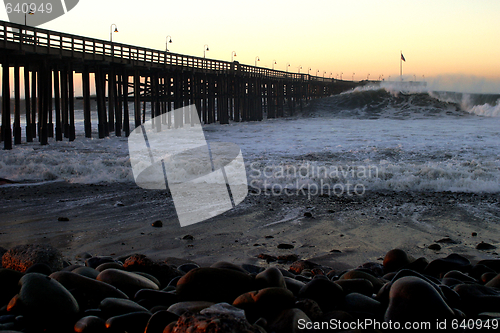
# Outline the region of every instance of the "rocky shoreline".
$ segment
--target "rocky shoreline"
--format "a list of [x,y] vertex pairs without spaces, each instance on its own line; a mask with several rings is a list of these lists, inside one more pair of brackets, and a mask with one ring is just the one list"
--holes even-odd
[[260,333],[319,332],[390,331],[400,329],[454,331],[492,331],[498,329],[500,317],[500,259],[488,259],[473,263],[464,256],[454,253],[438,259],[414,258],[403,250],[394,249],[387,252],[382,262],[365,262],[353,269],[339,270],[293,256],[285,256],[266,267],[250,264],[238,264],[220,261],[204,267],[187,259],[170,258],[160,261],[139,253],[121,257],[93,256],[89,253],[81,253],[70,261],[63,257],[60,251],[48,245],[31,245],[15,246],[1,251],[3,268],[0,268],[0,330],[12,332],[123,332],[133,333],[190,332],[251,332]]

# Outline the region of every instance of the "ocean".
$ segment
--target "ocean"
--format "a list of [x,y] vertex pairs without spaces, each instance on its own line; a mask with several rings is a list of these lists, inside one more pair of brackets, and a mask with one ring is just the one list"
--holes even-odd
[[[297,109],[285,118],[220,125],[216,124],[202,125],[207,141],[233,142],[241,148],[247,171],[248,184],[253,194],[268,191],[287,194],[302,190],[312,194],[347,195],[362,194],[366,191],[412,191],[494,193],[500,191],[500,94],[474,94],[426,91],[418,87],[408,91],[387,84],[380,86],[365,86],[345,93],[311,101],[301,110]],[[38,142],[16,145],[13,150],[0,152],[0,177],[22,182],[39,183],[66,181],[74,183],[133,182],[126,137],[111,137],[103,139],[85,138],[83,134],[83,110],[77,110],[76,117],[77,140],[73,142],[49,140],[49,146],[41,146]],[[93,119],[93,131],[97,131],[97,119]]]

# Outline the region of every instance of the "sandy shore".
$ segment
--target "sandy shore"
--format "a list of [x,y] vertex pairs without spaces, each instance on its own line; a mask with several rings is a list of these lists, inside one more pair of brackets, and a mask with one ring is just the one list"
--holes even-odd
[[[68,260],[73,260],[77,254],[86,251],[96,255],[118,256],[134,253],[142,253],[156,259],[171,257],[186,258],[206,265],[222,260],[240,263],[251,263],[266,266],[266,262],[256,257],[262,253],[271,255],[296,254],[302,259],[311,259],[315,262],[339,269],[354,267],[368,261],[380,261],[386,252],[394,248],[400,248],[415,257],[440,258],[452,253],[462,254],[473,262],[486,258],[498,258],[496,250],[478,250],[475,246],[482,241],[500,247],[500,194],[387,192],[366,193],[362,196],[332,196],[284,195],[276,196],[271,193],[249,194],[243,203],[232,210],[204,222],[181,228],[178,222],[171,196],[164,191],[144,190],[131,183],[96,184],[90,185],[56,182],[35,185],[17,184],[0,186],[0,217],[0,246],[5,248],[26,243],[48,243],[60,249]],[[428,249],[429,245],[437,242],[442,248],[438,251]],[[293,244],[293,249],[277,249],[278,244]],[[157,229],[151,224],[161,219],[163,226]],[[195,239],[182,239],[188,234]]]

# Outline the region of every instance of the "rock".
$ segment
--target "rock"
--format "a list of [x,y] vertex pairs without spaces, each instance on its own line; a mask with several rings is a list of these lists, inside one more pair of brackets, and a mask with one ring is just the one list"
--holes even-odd
[[143,333],[159,333],[163,332],[165,327],[172,322],[177,322],[179,316],[176,315],[168,311],[164,310],[163,311],[159,311],[153,314],[149,320],[147,324],[146,329]]
[[183,274],[177,270],[169,265],[159,262],[154,261],[150,259],[146,256],[142,254],[135,254],[128,257],[123,264],[123,268],[128,271],[141,272],[149,274],[155,277],[159,281],[161,286],[167,286],[172,279]]
[[428,249],[432,250],[437,251],[441,250],[441,246],[438,244],[435,243],[430,245],[429,244]]
[[178,301],[177,296],[175,293],[168,292],[164,291],[147,289],[141,289],[134,295],[134,300],[138,302],[141,301],[146,302],[148,308],[158,305],[170,306]]
[[468,282],[477,283],[478,281],[470,276],[463,273],[462,272],[453,270],[446,273],[443,278],[451,278],[456,279],[463,282]]
[[283,275],[279,269],[275,267],[270,267],[260,273],[255,277],[255,281],[257,288],[277,287],[286,288],[286,284]]
[[345,294],[349,294],[354,292],[362,294],[367,296],[371,296],[374,292],[374,288],[372,283],[369,280],[360,278],[356,278],[352,279],[341,279],[333,282],[341,286],[345,293]]
[[385,314],[385,321],[399,322],[403,324],[404,322],[429,321],[435,323],[435,319],[450,319],[454,317],[454,312],[446,303],[441,296],[431,284],[420,278],[413,276],[406,276],[397,280],[391,285],[389,296],[389,304]]
[[481,241],[476,247],[477,250],[492,250],[497,248],[497,247],[488,243]]
[[56,325],[64,326],[62,322],[70,321],[79,311],[79,305],[71,293],[59,282],[45,275],[37,273],[30,273],[24,275],[19,282],[21,286],[18,296],[9,303],[7,310],[10,311],[21,312],[25,317],[38,322],[42,326],[46,328]]
[[295,308],[285,310],[273,321],[269,323],[268,328],[269,326],[268,332],[285,333],[293,333],[304,332],[304,327],[300,326],[311,322],[311,320],[302,310]]
[[89,267],[83,266],[81,267],[79,267],[71,271],[72,272],[95,280],[100,272],[97,270]]
[[82,318],[75,323],[74,330],[77,333],[103,333],[106,331],[106,327],[105,322],[104,320],[96,316],[87,316]]
[[445,258],[437,259],[430,262],[427,266],[424,271],[425,274],[436,277],[451,270],[456,270],[464,272],[471,269],[470,261],[466,258],[460,255],[452,253]]
[[293,249],[294,247],[295,246],[291,244],[281,243],[282,244],[278,244],[277,248],[280,249]]
[[323,312],[319,306],[314,300],[308,299],[302,299],[296,302],[294,307],[299,309],[303,311],[311,320],[315,321],[319,321],[323,315]]
[[[99,265],[94,269],[99,273],[107,269],[112,268],[117,269],[124,270],[123,264],[116,262],[112,261],[114,262],[106,262]],[[89,267],[87,268],[91,268],[91,269],[93,268]]]
[[36,263],[28,268],[25,272],[26,273],[38,273],[49,276],[52,272],[51,268],[46,264],[44,263]]
[[367,313],[371,314],[370,318],[379,318],[383,310],[381,303],[377,301],[372,298],[362,294],[356,293],[351,293],[346,295],[343,306],[342,305],[343,309],[350,313]]
[[138,290],[143,289],[150,289],[157,290],[159,289],[158,285],[157,285],[150,280],[138,274],[133,273],[116,269],[108,269],[103,271],[97,276],[97,280],[107,283],[119,289],[132,298]]
[[20,279],[22,278],[24,274],[18,271],[13,270],[4,268],[0,268],[0,307],[8,303],[10,299],[19,292],[20,288],[18,284]]
[[223,333],[263,333],[260,329],[251,325],[245,320],[225,314],[209,315],[186,313],[179,317],[177,322],[164,330],[164,333],[204,332]]
[[400,249],[393,249],[386,253],[383,263],[385,273],[388,273],[396,271],[402,268],[410,263],[410,260],[407,255],[406,252]]
[[374,293],[377,293],[380,288],[384,285],[384,281],[380,280],[380,279],[375,277],[372,275],[360,270],[354,269],[343,274],[339,279],[340,280],[362,279],[368,280],[372,284],[374,289],[373,288]]
[[48,265],[52,271],[57,271],[63,269],[63,258],[61,252],[52,246],[44,244],[29,244],[23,245],[16,246],[8,250],[2,257],[2,267],[24,272],[33,265],[37,263],[43,263]]
[[230,315],[234,317],[242,319],[246,319],[244,310],[242,310],[227,303],[218,303],[211,306],[200,311],[200,314],[207,315],[214,315],[225,314]]
[[84,260],[88,259],[92,257],[92,254],[88,252],[81,252],[75,255],[75,257],[76,260]]
[[458,242],[448,237],[443,238],[436,241],[436,243],[449,244],[458,244]]
[[104,263],[112,262],[116,262],[115,261],[112,257],[108,256],[95,256],[85,260],[86,267],[87,266],[92,268],[96,268],[100,265]]
[[482,274],[480,278],[480,281],[484,284],[488,283],[490,281],[496,277],[497,275],[496,273],[492,272],[487,272],[483,274]]
[[486,283],[485,286],[493,288],[500,288],[500,274],[497,275]]
[[69,220],[69,218],[67,217],[58,217],[58,221],[61,222],[68,222]]
[[140,305],[135,302],[128,299],[118,298],[106,298],[99,304],[99,308],[102,312],[103,316],[107,318],[135,312],[149,312],[149,310]]
[[479,265],[485,266],[489,268],[498,273],[500,273],[500,259],[484,259],[486,260],[482,260],[477,263],[476,266]]
[[81,305],[85,308],[94,308],[98,306],[102,300],[109,297],[126,299],[128,296],[120,290],[111,285],[73,272],[59,271],[50,275],[50,277],[59,282],[67,289],[84,296],[79,299]]
[[185,240],[194,240],[194,236],[188,234],[188,235],[183,236],[182,239]]
[[326,279],[323,278],[319,279],[314,279],[307,283],[300,291],[298,296],[301,298],[308,298],[316,301],[323,311],[323,312],[327,312],[334,309],[343,301],[344,297],[344,292],[342,288],[338,284]]
[[293,278],[288,277],[284,277],[284,280],[286,284],[286,288],[292,292],[295,296],[298,296],[299,293],[301,288],[306,285],[304,284],[306,283],[297,280]]
[[193,301],[197,300],[217,303],[222,302],[232,303],[238,296],[244,293],[255,289],[255,283],[253,278],[247,274],[230,269],[201,267],[190,271],[179,279],[176,290],[180,301]]
[[177,267],[177,270],[185,274],[186,272],[187,274],[190,270],[201,267],[197,264],[191,263],[185,263],[187,264],[183,264]]
[[148,322],[151,318],[151,314],[147,312],[134,312],[112,317],[107,319],[105,324],[108,331],[113,332],[144,332]]
[[245,293],[236,298],[233,303],[234,306],[244,310],[245,314],[249,321],[253,322],[260,317],[263,317],[268,320],[272,318],[283,310],[285,309],[292,308],[295,302],[295,298],[292,292],[284,288],[274,287],[269,288],[265,288],[258,291],[253,291]]
[[180,316],[187,312],[198,313],[202,310],[211,306],[215,304],[216,303],[211,302],[201,301],[187,301],[183,302],[180,302],[173,304],[166,310],[178,316]]
[[474,284],[461,284],[456,286],[452,289],[459,294],[462,301],[463,307],[460,309],[470,316],[474,316],[482,312],[500,312],[500,291],[491,287]]
[[379,277],[384,275],[384,268],[382,264],[374,262],[367,262],[360,266],[359,267],[359,268],[364,269],[366,269],[370,271],[373,276]]
[[152,227],[159,228],[163,227],[163,224],[161,220],[158,220],[152,223]]
[[305,269],[312,269],[319,266],[319,265],[312,262],[308,260],[300,260],[293,263],[292,263],[289,269],[292,272],[296,274],[301,274],[301,272]]
[[294,262],[298,260],[299,256],[295,254],[288,254],[284,255],[281,255],[277,256],[277,260],[279,261],[286,262]]
[[262,253],[257,256],[259,259],[266,260],[269,264],[269,262],[273,262],[277,260],[277,258],[278,257],[267,254]]
[[265,270],[264,267],[262,267],[250,264],[242,264],[241,267],[248,273],[253,274],[257,274],[264,271]]
[[212,264],[210,267],[214,268],[229,269],[240,272],[245,274],[249,274],[248,273],[246,270],[239,266],[232,263],[222,261]]

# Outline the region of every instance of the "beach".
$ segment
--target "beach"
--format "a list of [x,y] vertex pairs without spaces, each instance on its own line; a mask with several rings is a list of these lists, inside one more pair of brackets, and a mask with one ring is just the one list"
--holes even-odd
[[[500,227],[496,222],[500,217],[499,194],[396,192],[384,191],[368,192],[363,195],[315,195],[294,192],[278,194],[267,191],[256,192],[251,189],[245,200],[235,208],[221,215],[187,227],[180,227],[171,196],[167,191],[142,189],[133,183],[72,184],[67,182],[50,182],[43,184],[14,184],[1,186],[2,230],[0,234],[0,246],[8,249],[15,245],[36,243],[49,244],[61,250],[66,259],[72,262],[79,253],[86,252],[101,256],[122,256],[135,253],[145,254],[157,260],[173,257],[188,259],[203,265],[210,265],[218,261],[255,264],[265,267],[273,263],[257,258],[261,254],[275,256],[295,254],[301,259],[307,259],[337,269],[354,268],[366,262],[379,262],[387,251],[396,248],[402,249],[415,258],[424,257],[430,260],[456,253],[466,256],[473,262],[498,256],[495,249],[479,250],[475,247],[482,242],[499,247]],[[290,244],[292,249],[279,249],[278,244]],[[438,244],[441,249],[436,251],[428,248],[432,244]],[[160,220],[162,227],[152,225]]]

